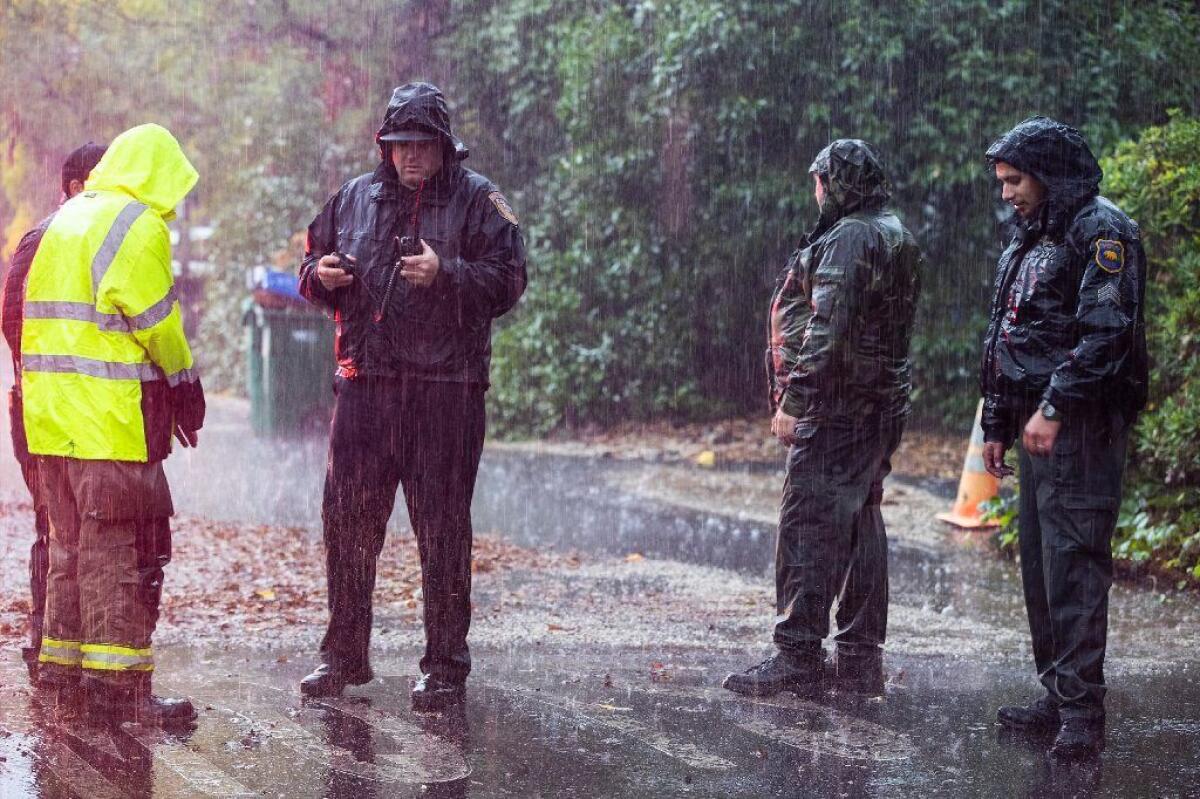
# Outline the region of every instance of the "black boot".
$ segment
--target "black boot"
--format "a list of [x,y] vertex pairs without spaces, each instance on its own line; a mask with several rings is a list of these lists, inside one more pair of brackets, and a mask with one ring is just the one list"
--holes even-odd
[[1010,729],[1031,733],[1049,733],[1058,729],[1062,723],[1057,704],[1048,696],[1043,696],[1027,706],[1001,706],[997,712],[997,718],[1001,725]]
[[439,710],[462,702],[465,696],[465,684],[461,682],[451,681],[432,674],[423,674],[416,683],[411,692],[412,709],[419,712],[427,712]]
[[197,713],[190,700],[158,697],[151,693],[149,680],[134,686],[109,685],[96,680],[87,680],[87,697],[89,714],[94,722],[117,726],[125,722],[166,728],[190,726],[197,719]]
[[882,661],[882,653],[879,647],[854,647],[838,646],[835,655],[825,662],[826,677],[837,691],[871,697],[885,695],[885,680]]
[[1076,717],[1066,717],[1063,721],[1049,753],[1052,758],[1061,761],[1072,761],[1083,760],[1098,755],[1105,745],[1105,722],[1103,717],[1096,719]]
[[340,670],[334,668],[328,664],[322,663],[311,673],[300,681],[300,690],[303,695],[309,697],[329,697],[340,696],[348,682]]
[[808,693],[819,688],[823,678],[823,651],[819,648],[811,652],[802,652],[783,650],[741,673],[729,674],[721,684],[724,688],[746,696],[770,696],[783,690],[789,690],[798,693]]
[[66,682],[51,682],[40,680],[34,684],[34,692],[33,697],[36,704],[53,714],[56,721],[63,722],[81,720],[85,717],[87,708],[85,693],[78,680]]

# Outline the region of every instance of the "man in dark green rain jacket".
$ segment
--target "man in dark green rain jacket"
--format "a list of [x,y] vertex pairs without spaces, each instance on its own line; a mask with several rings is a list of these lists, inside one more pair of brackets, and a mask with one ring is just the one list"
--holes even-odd
[[776,552],[777,619],[773,634],[777,652],[757,666],[725,678],[724,687],[745,695],[768,695],[784,689],[806,690],[820,686],[825,670],[822,642],[828,633],[831,604],[838,600],[835,676],[839,689],[876,695],[883,692],[881,647],[885,638],[888,594],[886,535],[880,511],[883,483],[909,411],[910,373],[908,354],[919,284],[920,253],[911,234],[885,205],[890,193],[879,159],[865,142],[842,138],[823,149],[810,168],[821,213],[818,224],[791,257],[781,275],[770,308],[768,364],[773,410],[772,433],[790,447]]

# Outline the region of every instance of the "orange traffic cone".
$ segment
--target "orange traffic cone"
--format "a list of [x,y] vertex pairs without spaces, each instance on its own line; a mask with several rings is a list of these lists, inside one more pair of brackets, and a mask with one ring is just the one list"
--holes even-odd
[[965,460],[956,500],[950,512],[938,514],[938,519],[960,527],[972,529],[998,526],[981,519],[980,504],[996,496],[998,492],[999,480],[986,471],[983,458],[984,435],[981,425],[982,399],[978,406]]

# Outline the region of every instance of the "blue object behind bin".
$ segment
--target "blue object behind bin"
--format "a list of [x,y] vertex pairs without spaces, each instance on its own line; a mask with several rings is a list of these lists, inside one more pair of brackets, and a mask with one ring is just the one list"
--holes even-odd
[[298,290],[298,278],[294,273],[278,271],[267,271],[262,288],[271,293],[299,300],[303,300]]

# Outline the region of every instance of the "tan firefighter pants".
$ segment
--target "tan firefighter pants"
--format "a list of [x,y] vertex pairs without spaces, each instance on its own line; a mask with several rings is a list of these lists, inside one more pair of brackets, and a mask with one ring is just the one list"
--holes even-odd
[[157,619],[165,564],[170,560],[170,517],[173,512],[170,491],[161,462],[147,463],[85,460],[40,456],[38,471],[50,521],[50,552],[45,625],[40,656],[42,677],[51,682],[73,681],[82,676],[122,685],[144,682],[154,668],[151,639]]

